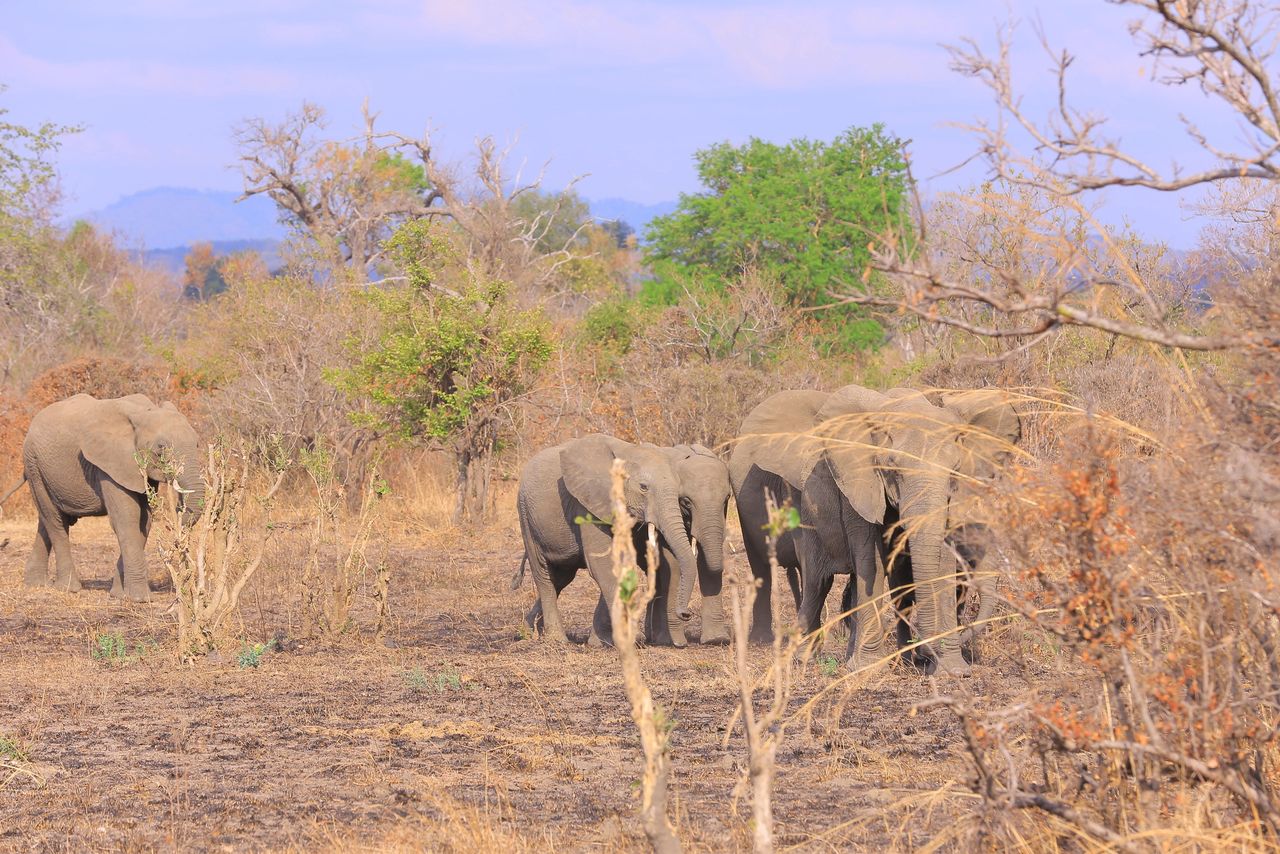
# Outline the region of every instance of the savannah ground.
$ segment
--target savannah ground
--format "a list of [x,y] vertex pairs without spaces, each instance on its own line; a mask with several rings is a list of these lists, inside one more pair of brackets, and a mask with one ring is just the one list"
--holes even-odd
[[[375,547],[392,566],[393,627],[382,642],[368,636],[372,619],[366,595],[358,596],[354,622],[366,635],[304,642],[290,637],[297,607],[290,584],[289,533],[283,533],[244,601],[242,635],[247,645],[279,637],[281,649],[264,652],[253,668],[235,648],[193,666],[180,665],[172,654],[174,627],[164,570],[151,549],[152,584],[162,590],[149,605],[118,604],[106,594],[118,547],[104,519],[83,520],[72,533],[85,590],[75,595],[20,585],[34,520],[8,517],[0,523],[0,634],[5,655],[0,706],[3,733],[26,760],[0,770],[0,847],[6,850],[290,850],[358,849],[640,851],[648,847],[636,819],[642,756],[613,651],[593,651],[582,645],[597,592],[584,573],[563,594],[573,645],[562,649],[529,637],[520,627],[532,585],[511,593],[508,582],[521,550],[517,526],[504,518],[482,531],[401,532]],[[793,710],[828,688],[825,698],[789,726],[779,756],[774,808],[780,845],[801,850],[903,850],[946,838],[974,802],[957,780],[967,775],[957,721],[944,709],[911,713],[912,705],[931,695],[931,679],[902,666],[832,688],[845,673],[833,656],[819,656],[799,675]],[[740,727],[724,738],[738,695],[728,649],[692,644],[688,649],[646,648],[641,662],[657,702],[676,719],[672,750],[677,828],[690,850],[749,850],[749,803],[733,799],[745,755]],[[1025,689],[1026,668],[1013,665],[1030,639],[1006,627],[987,637],[970,688],[1001,702]],[[833,637],[826,650],[839,654],[845,639]],[[788,594],[779,580],[774,605]]]

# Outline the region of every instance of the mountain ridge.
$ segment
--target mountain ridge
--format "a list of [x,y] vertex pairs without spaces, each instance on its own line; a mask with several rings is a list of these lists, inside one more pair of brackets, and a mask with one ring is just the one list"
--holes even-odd
[[[280,241],[286,237],[287,229],[279,221],[275,205],[266,196],[256,196],[237,202],[239,192],[168,186],[159,186],[132,193],[102,208],[70,217],[68,221],[82,220],[119,235],[126,243],[137,242],[148,256],[164,254],[202,242],[218,244],[246,241]],[[594,218],[600,221],[622,219],[642,234],[649,220],[675,210],[675,201],[647,204],[617,197],[586,200]]]

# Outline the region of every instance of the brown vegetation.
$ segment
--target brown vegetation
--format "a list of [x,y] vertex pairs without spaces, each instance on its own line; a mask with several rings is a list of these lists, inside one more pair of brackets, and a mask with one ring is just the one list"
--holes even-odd
[[[273,197],[297,232],[286,272],[273,276],[252,256],[218,262],[225,293],[205,289],[214,260],[203,248],[188,258],[193,299],[87,226],[58,230],[45,196],[0,207],[0,490],[18,480],[24,429],[38,408],[75,393],[174,400],[210,443],[208,512],[187,530],[158,495],[153,571],[164,604],[125,605],[104,595],[116,550],[106,523],[88,519],[73,531],[87,589],[77,596],[18,586],[34,521],[19,496],[0,524],[0,847],[450,850],[708,849],[1275,850],[1280,826],[1280,350],[1275,179],[1280,111],[1269,69],[1277,19],[1244,2],[1127,1],[1146,16],[1135,32],[1177,83],[1191,82],[1244,117],[1253,147],[1225,154],[1191,128],[1220,165],[1168,176],[1128,156],[1067,103],[1045,128],[1020,112],[1003,41],[994,58],[973,44],[956,52],[958,69],[988,84],[1007,122],[976,127],[994,180],[921,207],[910,235],[884,235],[862,289],[838,295],[874,308],[888,338],[872,350],[820,351],[821,314],[796,309],[758,269],[704,287],[691,276],[668,294],[636,289],[636,247],[591,222],[580,199],[509,183],[504,151],[484,139],[468,171],[439,161],[429,139],[367,128],[357,140],[323,139],[323,117],[311,106],[281,124],[253,119],[240,130],[247,193]],[[933,680],[905,661],[846,675],[830,652],[845,646],[835,619],[806,646],[637,648],[626,641],[648,593],[627,553],[616,557],[634,598],[612,602],[623,651],[554,648],[530,636],[522,620],[529,596],[506,587],[521,555],[510,480],[531,453],[570,436],[602,430],[630,440],[728,446],[752,405],[777,390],[848,384],[946,389],[1001,387],[1014,397],[1024,423],[1018,452],[995,481],[970,486],[951,523],[984,522],[992,537],[982,571],[998,573],[1003,606],[979,644],[973,677]],[[1092,188],[1208,186],[1212,222],[1189,258],[1097,222],[1080,198]],[[595,588],[583,580],[564,591],[570,627],[588,625]],[[754,590],[731,584],[739,641]],[[785,621],[791,595],[778,571],[773,602]],[[1004,128],[1030,134],[1036,150],[1020,155]],[[752,819],[734,808],[749,781]],[[731,580],[747,574],[741,554],[729,558]]]

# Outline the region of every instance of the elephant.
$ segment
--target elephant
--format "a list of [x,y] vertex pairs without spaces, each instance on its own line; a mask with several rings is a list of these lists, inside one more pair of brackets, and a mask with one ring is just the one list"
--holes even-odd
[[[775,393],[746,416],[731,452],[728,468],[747,557],[753,576],[760,582],[754,603],[749,638],[752,642],[765,643],[772,641],[772,573],[764,528],[768,524],[767,496],[779,507],[786,503],[799,509],[801,501],[800,491],[789,484],[772,461],[788,458],[795,447],[808,441],[807,434],[814,426],[819,411],[827,401],[830,393],[814,390],[790,390]],[[774,545],[777,564],[786,570],[796,608],[800,605],[798,530],[781,532]]]
[[[801,578],[798,612],[801,627],[809,632],[819,625],[822,606],[835,572],[852,572],[851,608],[864,596],[876,601],[885,589],[885,533],[909,555],[908,567],[918,587],[915,606],[917,627],[935,667],[951,672],[967,671],[956,632],[956,574],[943,558],[950,500],[955,480],[993,474],[996,461],[1020,436],[1020,420],[1002,394],[988,390],[941,394],[936,405],[921,392],[900,388],[884,394],[850,385],[830,395],[815,409],[809,429],[798,424],[810,410],[800,411],[795,393],[781,393],[760,403],[744,423],[743,432],[754,431],[753,443],[738,446],[750,454],[730,470],[759,469],[781,479],[793,501],[798,497],[801,526],[793,541],[798,554],[779,555],[780,566],[799,567]],[[854,610],[847,661],[855,669],[881,657],[884,607]],[[739,514],[761,515],[764,496],[753,492],[738,492]],[[993,592],[981,606],[989,613]],[[767,561],[756,574],[767,576]]]
[[[647,526],[652,524],[675,560],[675,595],[667,597],[666,615],[669,625],[682,627],[690,618],[689,602],[697,569],[693,548],[687,537],[680,501],[679,483],[670,457],[660,448],[632,444],[608,435],[594,434],[535,453],[521,471],[516,505],[526,552],[511,586],[517,588],[526,565],[530,566],[539,598],[525,619],[533,627],[541,616],[544,636],[561,643],[567,641],[557,602],[558,594],[584,566],[598,584],[603,603],[611,600],[616,582],[611,563],[611,470],[614,459],[622,459],[626,469],[625,496],[628,509],[635,522],[634,536],[641,539]],[[588,641],[591,646],[611,645],[613,635],[606,608],[597,607]],[[644,543],[637,550],[641,563],[645,562]]]
[[63,591],[77,591],[82,587],[70,553],[69,530],[80,517],[107,515],[119,543],[120,555],[110,593],[114,597],[146,602],[151,598],[144,553],[150,525],[147,491],[160,483],[173,482],[181,496],[182,524],[191,524],[202,510],[204,491],[196,431],[171,402],[158,406],[143,394],[100,400],[84,393],[46,406],[33,417],[23,447],[24,481],[29,485],[38,514],[38,532],[25,570],[24,583],[30,586],[48,585],[48,562],[52,550],[56,569],[53,586]]
[[[678,480],[681,509],[687,535],[696,544],[699,588],[702,596],[702,630],[700,640],[702,644],[726,644],[729,639],[721,595],[724,569],[724,550],[726,517],[731,490],[727,466],[713,451],[701,445],[695,444],[661,449],[670,459]],[[646,638],[649,643],[686,646],[685,625],[669,621],[666,597],[679,580],[675,557],[664,537],[660,541],[660,559],[655,596],[646,619]]]

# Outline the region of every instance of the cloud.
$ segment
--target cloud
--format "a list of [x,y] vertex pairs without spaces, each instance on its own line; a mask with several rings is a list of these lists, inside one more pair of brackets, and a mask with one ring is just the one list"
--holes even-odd
[[206,97],[293,91],[298,86],[294,75],[269,67],[237,65],[222,68],[204,67],[146,60],[118,60],[114,59],[62,61],[48,60],[25,53],[11,41],[0,36],[0,67],[4,68],[8,82],[20,83],[29,88],[84,92],[165,94]]
[[478,0],[462,4],[453,0],[420,0],[417,19],[420,31],[471,45],[515,48],[608,65],[665,65],[675,63],[711,71],[734,80],[777,89],[886,80],[925,82],[946,76],[945,57],[936,44],[957,32],[957,22],[947,8],[909,0],[898,3],[818,0],[781,7],[761,3],[721,7],[670,6],[629,0],[604,4],[573,0],[549,0],[535,5],[515,0]]

